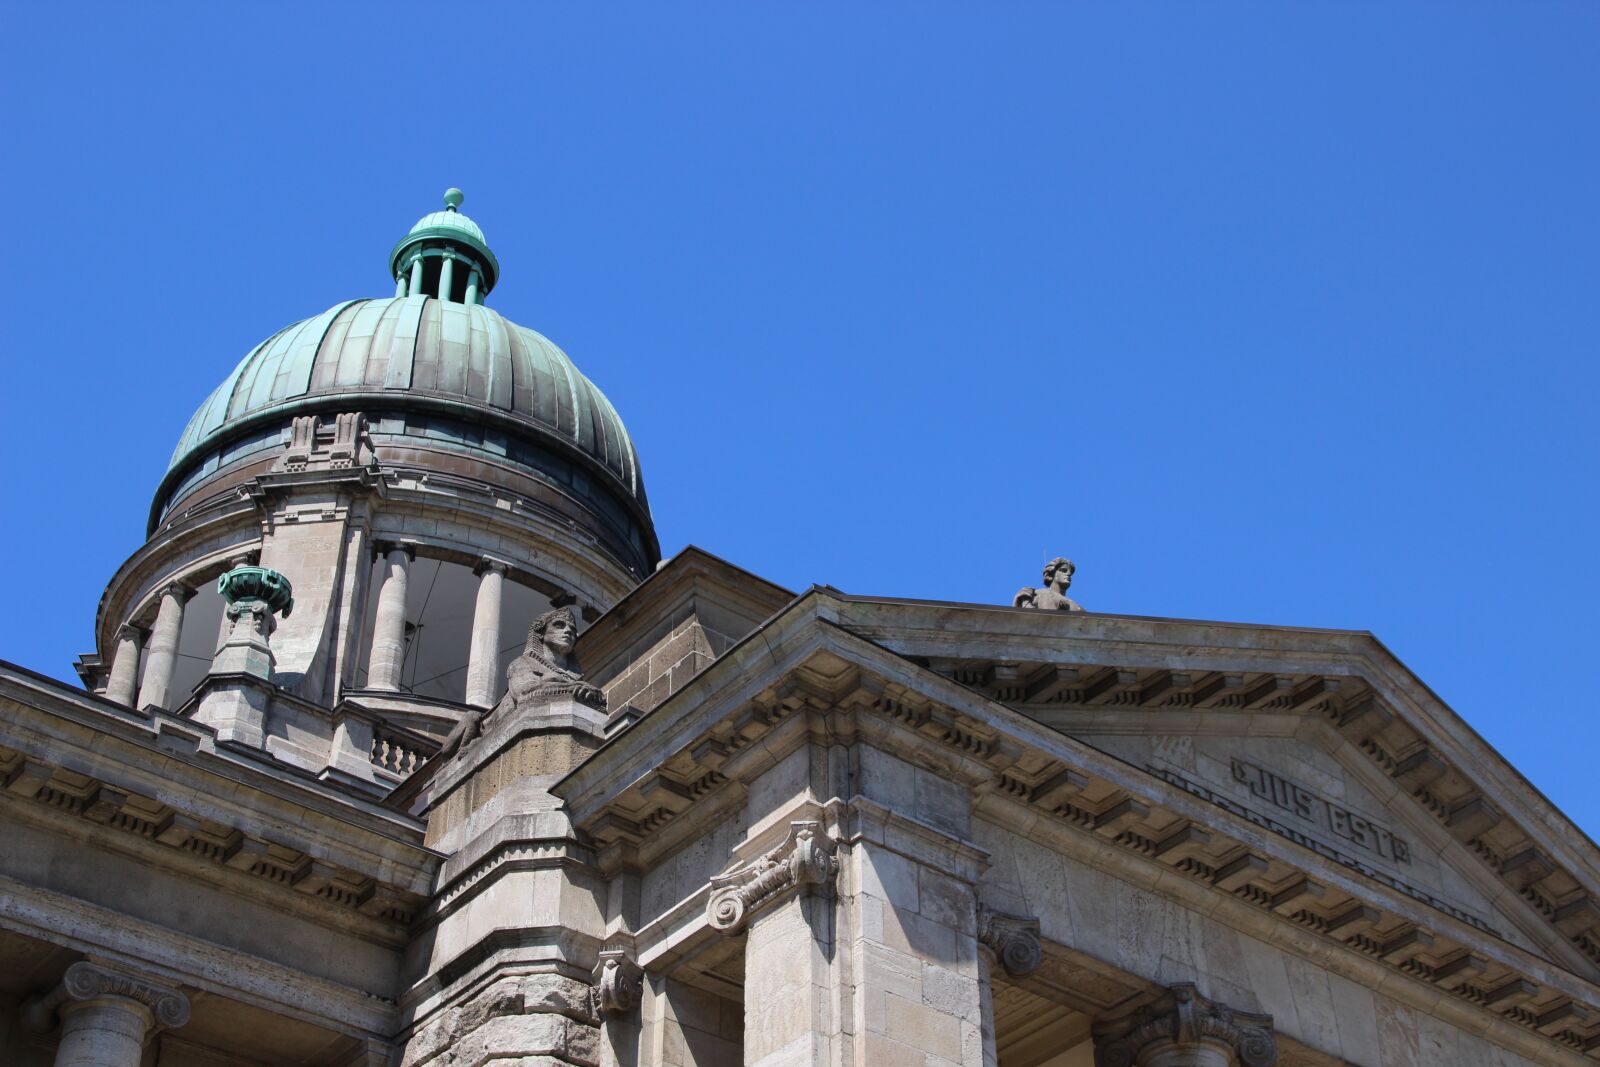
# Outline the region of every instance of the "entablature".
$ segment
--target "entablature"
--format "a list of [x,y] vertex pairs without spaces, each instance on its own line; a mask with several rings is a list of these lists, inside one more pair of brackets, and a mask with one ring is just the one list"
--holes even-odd
[[188,866],[199,860],[215,869],[216,880],[253,894],[264,893],[313,920],[360,930],[372,940],[400,947],[408,938],[407,927],[427,901],[441,858],[423,846],[421,825],[370,800],[242,747],[217,744],[209,728],[164,712],[137,712],[0,664],[0,779],[6,804],[24,805],[15,814],[34,820],[82,819],[151,862],[170,849],[173,864]]

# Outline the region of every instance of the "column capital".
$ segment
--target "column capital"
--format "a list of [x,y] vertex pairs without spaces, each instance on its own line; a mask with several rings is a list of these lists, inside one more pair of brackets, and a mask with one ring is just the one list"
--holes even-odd
[[185,603],[196,594],[195,588],[179,580],[173,580],[163,585],[158,592],[159,597],[172,596],[177,598],[181,603]]
[[1024,977],[1037,969],[1042,961],[1042,946],[1039,932],[1040,924],[1037,918],[1000,913],[979,905],[977,917],[977,937],[980,943],[992,951],[1008,975],[1014,978]]
[[486,573],[493,572],[498,573],[503,576],[509,573],[511,566],[510,562],[494,557],[485,555],[481,557],[475,566],[473,572],[475,576],[481,576]]
[[22,1017],[33,1030],[51,1029],[56,1012],[68,1002],[87,1002],[107,998],[118,998],[134,1002],[149,1012],[157,1024],[170,1028],[181,1027],[189,1020],[190,1003],[186,995],[177,989],[140,976],[81,960],[69,966],[56,990],[23,1004]]
[[819,823],[813,820],[793,821],[785,841],[754,860],[735,867],[711,879],[712,890],[707,903],[707,920],[712,929],[727,935],[739,933],[753,912],[777,899],[789,890],[832,884],[840,867],[832,839],[819,832]]
[[382,559],[397,551],[405,553],[408,559],[414,562],[417,552],[417,545],[415,541],[395,539],[391,540],[374,540],[374,547],[376,558]]
[[1209,1046],[1223,1052],[1243,1067],[1273,1067],[1278,1058],[1270,1015],[1236,1011],[1200,995],[1192,982],[1172,985],[1156,1001],[1120,1019],[1094,1025],[1095,1067],[1138,1067],[1163,1050]]
[[641,1004],[643,985],[643,972],[623,949],[605,949],[600,951],[594,987],[595,1014],[603,1019],[624,1015],[635,1011]]
[[131,620],[120,625],[115,632],[115,638],[119,640],[134,639],[141,640],[149,633],[149,626]]

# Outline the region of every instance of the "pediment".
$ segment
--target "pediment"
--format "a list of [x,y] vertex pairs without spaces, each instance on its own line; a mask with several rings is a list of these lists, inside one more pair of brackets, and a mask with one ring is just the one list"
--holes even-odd
[[[1043,724],[1145,770],[1166,775],[1306,836],[1311,846],[1456,907],[1497,934],[1586,975],[1600,973],[1600,851],[1369,633],[1031,611],[842,597],[839,624]],[[1289,811],[1250,793],[1241,779],[1253,779],[1292,797]],[[1408,848],[1406,859],[1392,854],[1395,834]]]
[[980,817],[1217,914],[1226,912],[1261,935],[1355,952],[1395,974],[1573,1047],[1600,1047],[1594,933],[1587,909],[1595,849],[1369,635],[1147,620],[1068,616],[1014,609],[865,600],[815,588],[802,595],[576,770],[555,789],[600,853],[645,865],[672,854],[721,811],[743,806],[741,782],[803,745],[829,738],[868,742],[972,790]]

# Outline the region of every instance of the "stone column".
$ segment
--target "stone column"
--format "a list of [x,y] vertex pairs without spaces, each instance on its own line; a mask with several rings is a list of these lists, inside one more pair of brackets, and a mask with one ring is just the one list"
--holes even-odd
[[116,640],[116,646],[105,694],[107,698],[120,704],[133,707],[139,673],[143,634],[143,629],[129,622],[118,629]]
[[442,261],[439,285],[439,300],[444,301],[449,301],[451,297],[451,290],[453,286],[453,280],[455,261],[452,256],[446,255]]
[[497,696],[499,670],[498,663],[503,586],[508,567],[501,561],[485,558],[474,571],[479,578],[470,648],[465,699],[469,705],[486,709],[493,706]]
[[385,569],[380,590],[369,662],[368,687],[376,690],[399,691],[405,652],[405,619],[409,565],[414,557],[414,549],[411,545],[381,545],[385,558]]
[[185,604],[194,592],[179,583],[172,583],[161,591],[157,618],[151,632],[143,681],[139,692],[138,705],[140,709],[154,707],[171,711],[171,698],[170,689],[177,658]]
[[80,962],[69,967],[56,991],[23,1005],[23,1020],[38,1029],[47,1029],[58,1014],[61,1032],[54,1067],[140,1067],[145,1043],[155,1027],[179,1028],[189,1019],[189,1000],[177,989],[92,963]]
[[1096,1067],[1273,1067],[1278,1058],[1269,1015],[1236,1011],[1199,995],[1193,983],[1173,984],[1157,1001],[1122,1018],[1094,1024]]

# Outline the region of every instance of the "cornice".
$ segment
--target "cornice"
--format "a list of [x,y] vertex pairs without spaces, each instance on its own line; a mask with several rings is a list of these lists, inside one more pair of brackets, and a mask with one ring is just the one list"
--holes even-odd
[[421,846],[420,826],[374,805],[332,804],[329,796],[267,773],[232,763],[231,752],[217,752],[207,729],[160,713],[147,720],[113,704],[108,715],[87,695],[75,715],[17,699],[14,673],[0,667],[0,698],[13,698],[0,730],[0,785],[19,816],[40,820],[82,819],[138,850],[172,850],[173,862],[210,864],[226,879],[250,876],[254,893],[296,893],[376,922],[372,933],[391,938],[416,915],[429,891],[440,857]]

